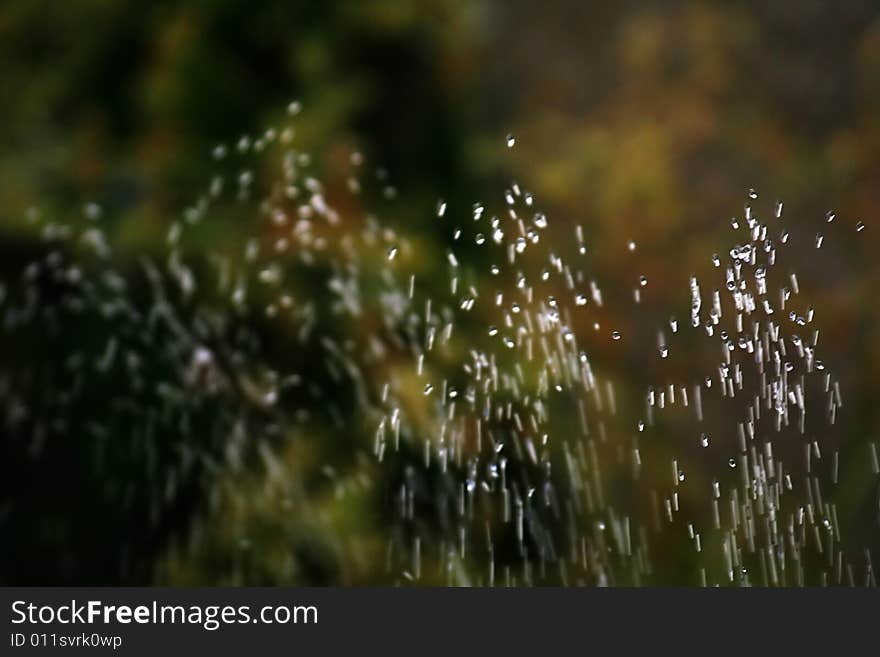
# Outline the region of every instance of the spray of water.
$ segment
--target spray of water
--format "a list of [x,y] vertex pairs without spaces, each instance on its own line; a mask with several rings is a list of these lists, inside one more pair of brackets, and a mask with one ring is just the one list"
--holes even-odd
[[[218,173],[169,230],[162,246],[133,259],[115,252],[101,207],[90,203],[73,216],[58,219],[35,208],[25,218],[42,242],[0,286],[4,342],[11,357],[0,369],[0,409],[7,433],[37,461],[47,452],[88,451],[90,480],[148,526],[119,538],[126,550],[170,521],[181,498],[205,500],[176,532],[160,568],[160,578],[199,580],[198,562],[221,560],[222,582],[243,584],[277,580],[259,546],[266,514],[293,516],[280,530],[291,553],[284,577],[296,578],[297,563],[309,559],[340,564],[327,581],[368,581],[465,585],[613,585],[661,582],[695,585],[876,584],[869,550],[847,544],[832,494],[838,483],[839,443],[830,438],[843,401],[838,381],[820,357],[818,318],[784,261],[789,236],[779,201],[760,219],[758,192],[750,190],[742,214],[731,220],[732,245],[709,259],[714,277],[692,278],[680,296],[691,303],[679,316],[656,322],[653,354],[669,377],[641,387],[604,378],[591,361],[591,345],[610,342],[621,356],[639,337],[607,323],[606,305],[640,304],[653,283],[639,272],[636,240],[620,245],[635,270],[632,297],[608,296],[592,272],[585,228],[549,218],[532,192],[512,181],[498,200],[456,209],[441,198],[432,217],[449,236],[447,251],[434,255],[378,217],[393,212],[394,187],[356,151],[332,180],[322,182],[294,137],[300,104],[291,102],[284,125],[212,149]],[[380,546],[358,524],[371,513],[380,516],[385,538]],[[676,554],[695,552],[698,572],[675,571]],[[226,250],[204,247],[205,233],[229,231]],[[213,551],[229,532],[240,540],[232,558]],[[333,517],[343,499],[356,518]],[[35,369],[25,355],[41,351],[48,354]],[[880,475],[875,451],[863,467]],[[678,457],[660,462],[659,442]],[[370,509],[363,500],[377,497],[384,508]],[[89,336],[74,345],[65,335]]]

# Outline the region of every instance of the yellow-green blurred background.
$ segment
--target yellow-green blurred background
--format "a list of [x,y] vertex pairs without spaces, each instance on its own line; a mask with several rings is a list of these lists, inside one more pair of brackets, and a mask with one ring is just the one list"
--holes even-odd
[[[15,228],[30,205],[64,213],[88,200],[101,203],[114,239],[132,251],[152,248],[212,175],[211,148],[275,122],[292,97],[303,101],[300,137],[321,155],[358,148],[389,171],[398,190],[393,220],[442,254],[448,238],[427,220],[441,195],[459,208],[496,194],[512,175],[539,196],[556,225],[584,224],[594,267],[611,294],[629,295],[640,273],[652,282],[643,304],[609,320],[621,327],[664,323],[673,307],[686,320],[689,276],[710,271],[710,254],[726,248],[729,217],[741,211],[748,188],[759,190],[762,203],[785,200],[785,216],[808,238],[792,244],[792,260],[821,317],[823,354],[840,378],[845,402],[837,428],[857,462],[867,459],[867,444],[876,439],[880,385],[880,307],[877,303],[880,189],[880,4],[866,1],[770,0],[763,2],[572,2],[419,0],[330,2],[201,0],[140,2],[11,0],[0,5],[0,260],[15,264],[29,243]],[[141,520],[125,510],[101,507],[99,494],[64,467],[25,466],[7,456],[0,505],[0,581],[31,583],[208,583],[361,584],[387,581],[382,572],[386,501],[373,495],[378,485],[339,499],[318,486],[308,511],[279,504],[263,471],[255,467],[223,482],[216,515],[205,517],[196,491],[176,507],[169,521],[141,531]],[[855,543],[877,543],[876,481],[857,477],[849,494]],[[636,348],[622,357],[607,340],[593,345],[592,357],[621,382],[651,379],[652,371]],[[325,459],[306,450],[287,455],[306,489]],[[678,556],[659,582],[692,583],[690,557]],[[620,254],[630,238],[640,243],[638,270]],[[820,254],[810,238],[819,229],[829,234]],[[517,135],[516,149],[502,148],[506,133]],[[823,228],[828,209],[839,216],[832,228]],[[346,537],[356,537],[361,548],[346,553]],[[857,219],[868,227],[856,235]]]

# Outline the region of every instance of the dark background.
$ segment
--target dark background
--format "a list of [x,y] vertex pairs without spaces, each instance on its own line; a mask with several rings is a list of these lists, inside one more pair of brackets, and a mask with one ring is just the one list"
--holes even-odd
[[[92,0],[65,3],[22,0],[0,7],[0,262],[8,278],[42,248],[19,225],[29,206],[62,216],[79,212],[85,200],[101,203],[110,237],[128,257],[157,248],[170,225],[213,173],[212,147],[278,121],[291,97],[303,101],[298,137],[331,164],[340,152],[358,148],[390,171],[398,191],[393,221],[419,237],[423,249],[442,251],[445,237],[428,221],[439,195],[461,208],[498,191],[508,175],[526,181],[559,225],[584,224],[597,274],[627,295],[641,273],[652,282],[650,298],[606,322],[623,328],[665,322],[670,307],[686,318],[688,276],[710,270],[709,255],[726,245],[729,217],[740,211],[747,189],[758,189],[765,204],[784,198],[787,218],[806,238],[791,245],[791,261],[821,318],[823,354],[840,379],[845,404],[834,437],[851,455],[839,504],[852,511],[849,528],[856,545],[877,543],[876,479],[847,472],[866,461],[877,430],[878,322],[875,218],[880,199],[880,6],[868,1],[770,0],[766,2],[461,2],[446,0],[383,2],[115,2]],[[345,460],[363,427],[334,430],[317,455],[301,446],[288,455],[291,476],[303,482],[309,510],[276,508],[260,501],[266,474],[258,465],[222,479],[227,502],[205,505],[205,486],[184,487],[159,521],[147,522],[151,483],[124,503],[81,467],[89,458],[74,438],[37,456],[28,452],[7,420],[0,488],[0,583],[364,584],[388,581],[381,571],[385,501],[375,488],[338,499],[314,481],[323,461]],[[18,372],[50,364],[89,339],[86,326],[50,343],[4,341],[6,416]],[[593,345],[593,357],[617,380],[634,385],[663,375],[635,348],[622,356],[607,339]],[[678,555],[657,582],[693,583],[691,556]],[[642,246],[639,272],[620,256],[620,246],[634,237]],[[239,236],[205,230],[204,249],[219,248]],[[828,234],[819,256],[811,238],[818,229]],[[517,135],[516,149],[502,148],[506,133]],[[97,390],[88,403],[98,410],[104,402]],[[828,209],[839,217],[831,227],[823,227]],[[121,425],[115,439],[124,442],[129,429]],[[856,220],[868,225],[857,237]]]

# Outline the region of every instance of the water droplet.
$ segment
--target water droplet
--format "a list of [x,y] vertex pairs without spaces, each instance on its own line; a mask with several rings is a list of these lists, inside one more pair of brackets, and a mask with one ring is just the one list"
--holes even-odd
[[620,340],[621,336],[620,332],[616,330],[613,330],[611,334],[612,339],[616,341]]
[[90,220],[94,221],[98,220],[101,216],[102,210],[101,206],[94,202],[90,202],[85,205],[83,209],[84,215]]
[[515,138],[512,134],[508,134],[506,138],[506,144],[508,148],[512,148],[515,144],[516,142]]
[[710,439],[707,433],[701,433],[700,443],[703,448],[707,448],[708,447],[710,443]]

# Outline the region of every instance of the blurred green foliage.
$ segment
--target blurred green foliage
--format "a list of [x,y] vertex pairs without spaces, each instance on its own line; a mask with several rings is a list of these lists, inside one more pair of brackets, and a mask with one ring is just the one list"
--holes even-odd
[[[0,260],[19,264],[32,246],[14,229],[32,204],[62,215],[78,211],[86,199],[102,204],[116,240],[133,254],[152,251],[212,173],[211,148],[274,123],[292,97],[305,105],[296,139],[330,168],[354,148],[388,169],[400,194],[388,221],[412,232],[424,249],[442,251],[446,238],[430,220],[439,194],[459,209],[496,192],[510,175],[523,181],[542,199],[560,236],[583,223],[594,268],[611,293],[629,295],[640,273],[651,281],[651,295],[626,315],[602,317],[603,325],[629,327],[651,345],[652,329],[638,327],[645,316],[663,322],[671,307],[686,317],[688,276],[705,273],[749,187],[758,188],[764,200],[785,199],[786,213],[809,234],[822,226],[826,210],[836,209],[841,222],[870,224],[863,236],[850,229],[823,251],[820,266],[810,243],[793,247],[802,283],[821,310],[826,358],[833,359],[846,397],[840,438],[862,455],[877,432],[876,390],[880,374],[880,312],[876,297],[880,232],[872,226],[880,200],[880,6],[862,1],[770,0],[766,2],[466,2],[457,0],[320,2],[204,0],[140,2],[21,0],[0,6],[0,72],[4,101],[0,116]],[[90,506],[95,499],[32,468],[27,483],[7,477],[0,512],[4,546],[0,581],[36,583],[373,583],[385,581],[382,487],[356,479],[376,466],[365,463],[346,485],[362,491],[339,502],[333,488],[309,486],[322,458],[299,443],[282,456],[288,478],[276,482],[258,466],[218,482],[210,514],[201,503],[184,504],[176,520],[147,535],[133,558],[91,549],[90,531],[108,540],[124,528],[118,516]],[[592,357],[619,381],[633,383],[662,373],[636,348],[621,359],[608,340],[593,345]],[[657,574],[658,582],[680,582],[693,564],[670,545],[669,572]],[[873,483],[855,478],[847,494],[855,515],[871,504]],[[238,235],[203,229],[204,246],[221,249]],[[630,238],[640,244],[640,271],[619,256]],[[42,521],[69,524],[54,544],[38,530]],[[867,544],[877,544],[877,520],[852,530]],[[50,502],[54,496],[73,496],[60,515]],[[518,136],[515,150],[501,148],[507,132]],[[341,558],[357,536],[358,559]],[[333,449],[348,450],[346,440],[335,440]]]

